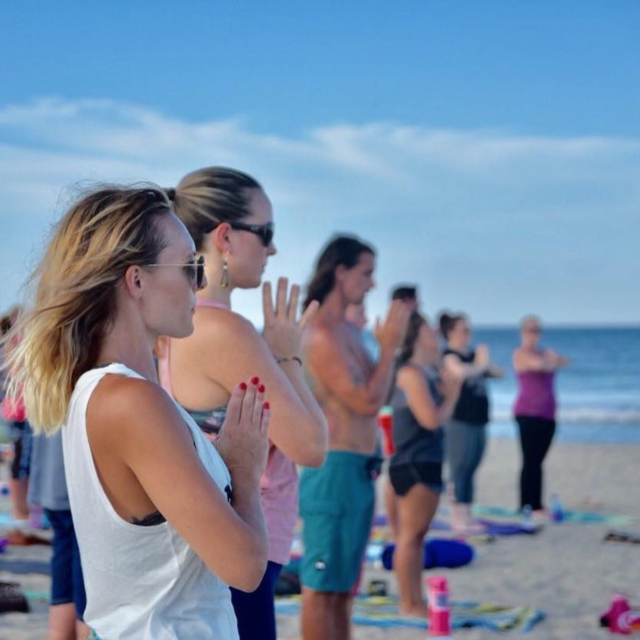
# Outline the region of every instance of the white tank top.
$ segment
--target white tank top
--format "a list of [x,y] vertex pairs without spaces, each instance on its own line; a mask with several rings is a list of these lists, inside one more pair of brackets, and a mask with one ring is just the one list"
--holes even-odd
[[[87,596],[86,622],[102,640],[173,640],[190,638],[224,640],[238,640],[237,624],[228,586],[212,573],[178,533],[168,522],[152,526],[139,526],[127,522],[116,513],[103,489],[95,468],[86,429],[86,411],[91,394],[105,374],[114,374],[140,378],[138,374],[120,363],[88,371],[79,378],[71,398],[67,423],[63,428],[63,445],[67,483],[72,513],[79,546]],[[200,460],[223,494],[231,485],[229,472],[216,450],[204,436],[191,417],[176,403],[178,409],[190,429]]]

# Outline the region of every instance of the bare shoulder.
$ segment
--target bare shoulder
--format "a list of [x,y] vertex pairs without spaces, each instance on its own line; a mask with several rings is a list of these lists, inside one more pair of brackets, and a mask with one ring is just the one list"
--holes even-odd
[[221,380],[221,371],[227,368],[230,362],[248,359],[262,359],[268,357],[268,347],[252,323],[237,313],[226,309],[211,309],[206,308],[198,310],[195,320],[195,331],[190,337],[182,341],[175,341],[183,362],[188,362],[203,374],[218,384]]
[[248,320],[239,314],[230,310],[222,309],[209,309],[205,308],[200,310],[196,318],[195,323],[197,328],[196,335],[200,335],[203,340],[207,340],[226,341],[231,339],[238,340],[242,340],[259,341],[261,338],[253,324]]
[[166,393],[156,384],[147,380],[114,374],[109,374],[102,379],[91,396],[87,410],[87,426],[93,434],[105,433],[109,435],[109,439],[116,439],[135,424],[135,433],[144,432],[147,425],[155,430],[163,424],[171,425],[167,417],[178,414],[174,404]]

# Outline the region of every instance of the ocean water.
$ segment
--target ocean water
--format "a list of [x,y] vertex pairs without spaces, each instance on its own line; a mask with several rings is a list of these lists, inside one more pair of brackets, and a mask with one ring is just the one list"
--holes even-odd
[[[545,328],[540,344],[570,358],[571,366],[559,372],[556,377],[556,389],[559,406],[557,436],[559,440],[586,442],[619,443],[640,443],[640,328]],[[474,343],[485,343],[489,347],[492,360],[507,371],[506,378],[489,381],[492,411],[491,435],[498,437],[514,437],[517,431],[511,412],[517,391],[517,384],[511,363],[512,351],[519,345],[519,333],[517,329],[493,329],[477,328],[474,332]]]
[[[559,406],[556,438],[564,441],[610,443],[640,443],[640,327],[634,328],[545,328],[541,342],[542,347],[550,348],[571,359],[571,366],[556,374],[556,392]],[[506,371],[506,378],[490,380],[488,384],[491,401],[491,415],[490,434],[494,437],[513,438],[518,434],[512,411],[517,392],[517,383],[511,362],[513,350],[520,344],[518,329],[499,329],[475,328],[473,338],[473,344],[485,343],[489,347],[492,360]],[[371,333],[365,330],[363,336],[368,347],[375,357],[377,345]]]

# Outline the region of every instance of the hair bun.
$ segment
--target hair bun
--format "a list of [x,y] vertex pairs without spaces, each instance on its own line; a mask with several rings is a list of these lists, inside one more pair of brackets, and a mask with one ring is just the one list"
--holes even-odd
[[166,188],[168,189],[164,189],[166,195],[168,199],[172,202],[175,200],[176,193],[176,189],[174,188]]

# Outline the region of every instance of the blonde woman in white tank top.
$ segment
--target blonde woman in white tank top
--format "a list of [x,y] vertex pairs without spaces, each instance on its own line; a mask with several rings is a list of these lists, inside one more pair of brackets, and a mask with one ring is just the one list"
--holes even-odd
[[192,333],[196,290],[207,283],[202,266],[196,263],[194,243],[159,188],[150,188],[103,188],[85,196],[62,218],[36,275],[37,291],[35,305],[19,326],[23,339],[11,362],[11,393],[23,386],[29,418],[37,431],[52,433],[62,426],[65,463],[70,501],[80,549],[88,599],[85,617],[94,638],[173,640],[188,638],[234,640],[239,636],[227,584],[250,592],[260,583],[267,561],[267,536],[260,505],[259,481],[266,465],[269,410],[261,385],[239,381],[231,396],[223,432],[213,448],[190,417],[157,384],[152,348],[159,335],[181,338]]

